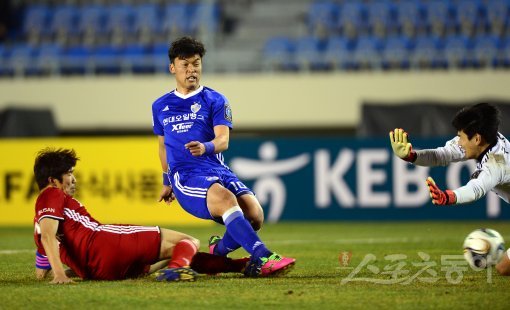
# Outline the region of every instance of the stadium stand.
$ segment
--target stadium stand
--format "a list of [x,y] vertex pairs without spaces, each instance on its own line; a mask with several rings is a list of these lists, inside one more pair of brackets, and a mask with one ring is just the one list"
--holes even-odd
[[204,69],[217,72],[361,70],[442,70],[446,68],[469,69],[494,68],[509,68],[510,0],[297,0],[293,1],[209,0],[200,1],[188,0],[97,0],[93,1],[71,0],[19,0],[22,17],[17,28],[11,28],[9,36],[0,43],[0,77],[81,74],[148,74],[160,73],[166,70],[156,58],[165,54],[170,41],[180,35],[195,35],[207,44],[211,61]]

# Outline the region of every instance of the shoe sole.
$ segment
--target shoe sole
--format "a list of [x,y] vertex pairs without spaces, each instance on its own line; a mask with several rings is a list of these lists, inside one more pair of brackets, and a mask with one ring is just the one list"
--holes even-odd
[[179,278],[174,281],[176,282],[194,282],[196,279],[197,274],[193,271],[192,270],[183,268],[175,271],[179,273]]
[[192,282],[196,281],[196,278],[198,274],[192,270],[185,268],[180,268],[173,271],[179,274],[179,278],[178,278],[171,280],[163,279],[157,281],[166,282]]

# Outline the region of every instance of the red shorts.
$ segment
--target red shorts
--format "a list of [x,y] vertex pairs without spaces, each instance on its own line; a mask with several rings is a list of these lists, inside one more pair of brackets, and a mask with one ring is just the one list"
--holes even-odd
[[159,260],[159,256],[161,241],[161,236],[159,227],[155,226],[110,225],[101,225],[101,230],[95,233],[88,248],[87,259],[87,264],[85,272],[86,278],[98,280],[117,280],[138,277],[144,274],[148,271],[148,267]]

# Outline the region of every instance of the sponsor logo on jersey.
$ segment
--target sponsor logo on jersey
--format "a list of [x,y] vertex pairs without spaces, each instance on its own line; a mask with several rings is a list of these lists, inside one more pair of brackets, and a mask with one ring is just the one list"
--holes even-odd
[[214,181],[219,180],[219,178],[215,176],[211,176],[213,177],[207,177],[206,180],[209,181]]
[[232,122],[232,113],[230,105],[228,104],[229,103],[225,104],[225,111],[224,116],[227,121]]
[[175,116],[171,116],[163,119],[163,126],[165,126],[171,123],[186,121],[193,120],[203,120],[205,116],[201,115],[197,115],[196,113],[188,113],[184,114]]
[[195,102],[191,107],[191,111],[194,113],[196,113],[200,110],[201,106],[200,104]]
[[166,107],[161,110],[162,112],[169,111],[169,106],[167,106],[169,105],[165,106]]
[[55,213],[55,209],[53,208],[44,208],[38,211],[38,215],[40,215],[44,213]]
[[192,122],[188,122],[186,123],[172,124],[172,132],[182,133],[187,132],[188,132],[191,127],[192,127],[194,123]]

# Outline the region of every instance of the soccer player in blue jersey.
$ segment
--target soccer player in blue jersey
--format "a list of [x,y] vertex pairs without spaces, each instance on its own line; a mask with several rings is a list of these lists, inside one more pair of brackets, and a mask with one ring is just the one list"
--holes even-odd
[[182,37],[172,43],[168,53],[170,62],[169,70],[175,77],[176,89],[160,97],[152,104],[153,130],[159,140],[159,156],[163,170],[163,187],[159,201],[165,200],[168,204],[175,198],[187,212],[199,218],[212,220],[225,225],[226,231],[222,238],[212,238],[210,242],[210,251],[215,254],[225,256],[230,252],[242,247],[252,256],[245,272],[245,276],[265,276],[279,274],[287,270],[295,264],[295,259],[283,257],[268,249],[255,232],[261,227],[263,220],[263,211],[258,201],[250,189],[240,181],[234,173],[224,164],[221,152],[227,151],[229,142],[229,133],[232,128],[232,111],[227,99],[221,94],[209,88],[200,85],[202,69],[202,59],[205,53],[205,49],[202,43],[190,37]]

